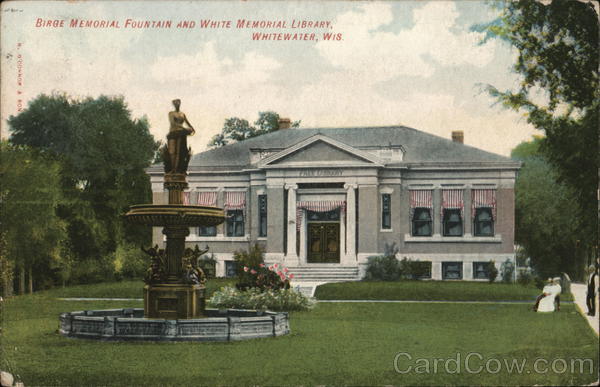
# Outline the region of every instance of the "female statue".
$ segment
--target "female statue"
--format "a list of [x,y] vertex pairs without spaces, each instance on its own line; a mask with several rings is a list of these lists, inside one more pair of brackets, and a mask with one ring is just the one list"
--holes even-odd
[[[189,150],[187,147],[187,135],[195,135],[195,131],[187,119],[184,113],[179,110],[181,102],[179,98],[172,101],[175,110],[170,112],[169,113],[170,130],[167,136],[168,143],[167,143],[170,165],[170,171],[177,173],[185,173],[189,159]],[[185,123],[188,127],[184,126]]]

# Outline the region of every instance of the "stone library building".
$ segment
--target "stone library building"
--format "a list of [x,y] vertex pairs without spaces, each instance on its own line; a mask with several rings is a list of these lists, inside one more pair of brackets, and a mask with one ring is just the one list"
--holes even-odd
[[[514,229],[514,183],[520,164],[508,158],[466,145],[461,131],[453,131],[444,138],[403,126],[298,129],[291,128],[289,119],[281,119],[277,131],[194,155],[188,166],[188,189],[184,197],[185,204],[222,207],[227,220],[219,226],[193,228],[186,240],[188,247],[208,245],[216,261],[216,276],[232,276],[235,272],[233,255],[236,251],[247,250],[256,243],[264,247],[266,264],[279,263],[296,275],[295,280],[320,282],[362,279],[369,258],[394,251],[399,260],[406,258],[426,262],[429,269],[424,278],[435,280],[486,280],[486,266],[493,260],[498,268],[507,260],[515,264]],[[167,203],[163,166],[155,165],[148,169],[151,178],[154,204]],[[153,228],[154,243],[164,244],[164,237],[160,228]]]

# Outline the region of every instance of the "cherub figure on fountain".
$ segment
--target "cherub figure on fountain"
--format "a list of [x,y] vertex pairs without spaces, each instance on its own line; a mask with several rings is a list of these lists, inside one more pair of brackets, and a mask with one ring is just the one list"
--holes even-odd
[[150,266],[147,270],[143,281],[147,284],[154,284],[164,282],[166,278],[166,274],[164,270],[164,266],[166,261],[165,252],[163,249],[159,249],[158,244],[153,247],[146,249],[142,245],[141,250],[151,257],[151,262]]

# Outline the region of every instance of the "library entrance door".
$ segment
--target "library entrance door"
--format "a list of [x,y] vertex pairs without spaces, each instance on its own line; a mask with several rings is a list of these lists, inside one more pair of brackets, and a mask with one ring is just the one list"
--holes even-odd
[[340,226],[339,222],[316,223],[308,223],[308,239],[307,237],[308,246],[307,263],[340,263]]

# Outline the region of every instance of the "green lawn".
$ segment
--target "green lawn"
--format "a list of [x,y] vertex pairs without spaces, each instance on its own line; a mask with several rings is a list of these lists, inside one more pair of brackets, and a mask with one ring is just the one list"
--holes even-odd
[[[143,288],[144,284],[142,280],[123,280],[125,281],[115,282],[72,286],[63,288],[59,287],[43,292],[46,296],[65,298],[87,297],[92,298],[143,298]],[[234,286],[235,279],[216,278],[208,280],[206,286],[207,295],[210,296],[215,291],[224,286]]]
[[[394,282],[372,281],[360,281],[356,282],[330,283],[318,286],[315,293],[315,298],[323,300],[438,300],[463,301],[529,301],[534,302],[540,291],[532,285],[526,286],[515,284],[458,281],[454,282],[448,281],[400,281]],[[561,296],[561,301],[572,300],[572,296],[568,293]]]
[[[598,370],[597,338],[572,303],[553,314],[537,314],[530,311],[527,304],[354,304],[334,303],[318,304],[313,311],[291,313],[291,335],[276,338],[232,343],[161,343],[101,342],[64,338],[57,334],[58,314],[65,311],[122,307],[141,307],[141,302],[93,301],[77,302],[56,300],[56,296],[124,296],[123,292],[107,293],[101,289],[109,285],[88,286],[85,295],[79,290],[52,291],[12,298],[4,302],[1,367],[18,374],[26,385],[318,385],[536,385],[588,384],[595,380]],[[582,373],[577,362],[574,372],[553,372],[550,365],[558,359],[556,371],[562,371],[563,359],[569,367],[572,359],[591,359],[594,369],[591,374],[586,364]],[[510,374],[504,366],[495,374],[496,361],[527,361],[523,372]],[[461,356],[461,372],[452,373],[456,367],[451,363],[447,372],[442,361],[434,373],[433,358],[454,359]],[[546,373],[534,373],[533,365],[536,358],[547,359],[549,365],[539,364],[538,371],[549,369]],[[471,356],[468,366],[472,372],[483,366],[482,372],[470,373],[464,367],[464,359],[470,353],[481,354]],[[407,373],[398,373],[394,367],[394,358],[399,371],[411,370]],[[429,362],[429,373],[424,368],[424,362]]]

